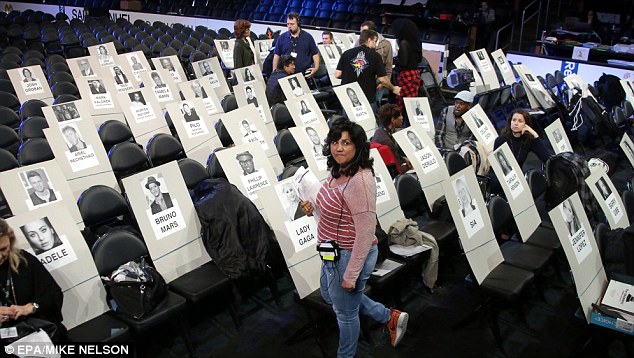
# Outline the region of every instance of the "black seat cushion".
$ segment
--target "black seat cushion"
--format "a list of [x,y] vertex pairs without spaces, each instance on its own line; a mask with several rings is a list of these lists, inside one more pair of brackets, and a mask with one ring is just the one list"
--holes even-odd
[[538,226],[534,232],[526,241],[526,243],[532,245],[548,249],[554,250],[558,250],[562,247],[559,239],[554,229],[542,226]]
[[509,241],[500,246],[504,258],[504,262],[510,265],[518,267],[533,272],[543,269],[550,259],[552,257],[553,251],[539,247],[513,241]]
[[493,269],[480,285],[484,292],[498,298],[511,301],[517,299],[523,290],[534,279],[534,275],[532,272],[503,263]]
[[103,314],[79,325],[68,331],[68,339],[72,342],[125,342],[130,338],[131,334],[128,326],[120,320],[115,318],[110,314]]
[[171,281],[169,285],[171,290],[186,298],[190,302],[195,303],[215,293],[225,290],[230,291],[232,287],[230,279],[223,273],[215,263],[209,262]]

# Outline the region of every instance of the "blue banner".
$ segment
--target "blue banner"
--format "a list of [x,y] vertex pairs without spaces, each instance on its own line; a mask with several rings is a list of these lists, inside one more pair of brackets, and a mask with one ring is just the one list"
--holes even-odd
[[568,76],[572,74],[577,74],[578,72],[579,67],[579,63],[576,62],[562,61],[561,66],[561,72],[565,75],[563,76]]

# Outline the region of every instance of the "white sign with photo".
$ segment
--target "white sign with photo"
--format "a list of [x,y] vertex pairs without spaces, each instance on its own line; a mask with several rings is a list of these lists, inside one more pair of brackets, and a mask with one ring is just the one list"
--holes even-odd
[[[49,161],[43,162],[21,167],[6,171],[0,173],[0,188],[2,188],[5,199],[10,208],[13,215],[17,215],[59,202],[63,203],[80,230],[84,227],[82,218],[77,207],[76,200],[61,170],[54,159]],[[17,190],[15,189],[22,186],[23,190]]]
[[531,191],[518,163],[509,147],[507,143],[505,143],[489,154],[488,160],[504,192],[514,217],[517,226],[522,238],[524,241],[532,235],[541,222]]
[[607,174],[607,173],[598,171],[591,174],[586,180],[588,186],[595,197],[605,216],[611,229],[614,230],[618,228],[625,228],[629,227],[630,223],[626,213],[624,204],[614,185]]
[[294,99],[311,93],[307,81],[302,73],[296,73],[296,74],[284,77],[279,80],[279,84],[284,94],[287,99]]
[[396,189],[389,172],[382,159],[377,149],[370,149],[370,155],[374,160],[373,168],[375,173],[375,178],[377,189],[377,195],[376,208],[378,220],[382,228],[387,229],[394,223],[397,221],[405,218],[398,199],[398,195]]
[[166,104],[172,102],[176,101],[180,98],[177,89],[176,85],[167,71],[160,69],[141,73],[141,77],[145,88],[151,89],[153,94],[157,101],[161,105],[161,109],[164,109]]
[[102,144],[94,124],[87,121],[79,121],[56,128],[54,127],[42,129],[54,155],[57,164],[61,169],[73,193],[76,200],[82,192],[93,185],[100,184],[118,189],[118,184],[111,167],[108,157]]
[[178,88],[185,98],[189,100],[200,99],[203,101],[207,114],[211,116],[224,113],[219,99],[211,84],[207,81],[199,79],[194,79],[194,80],[183,82],[178,84]]
[[434,202],[444,195],[441,183],[449,177],[448,171],[440,153],[432,140],[418,124],[413,124],[406,129],[396,132],[393,136],[397,143],[411,163],[418,175],[421,186],[425,194],[430,209]]
[[136,79],[134,77],[133,73],[129,72],[128,67],[126,66],[115,65],[108,67],[101,67],[100,70],[101,74],[100,78],[112,78],[113,83],[117,93],[122,93],[130,91],[138,87]]
[[328,133],[328,129],[327,126],[316,124],[315,125],[295,127],[288,128],[307,162],[308,166],[320,181],[325,180],[329,173],[327,169],[327,157],[323,155],[324,146],[324,141]]
[[488,153],[493,150],[495,140],[498,135],[496,130],[489,118],[479,104],[477,104],[464,113],[462,117],[467,125],[478,141],[482,142]]
[[483,81],[489,90],[496,89],[500,88],[500,82],[497,77],[497,75],[488,55],[486,49],[481,49],[470,52],[471,58],[478,68]]
[[156,268],[168,282],[196,268],[210,260],[209,256],[201,240],[201,225],[176,160],[165,164],[122,179],[123,185],[131,207]]
[[120,55],[121,59],[122,58],[119,64],[124,67],[128,67],[132,72],[137,83],[141,82],[141,78],[140,73],[145,72],[151,70],[151,66],[144,55],[142,51],[136,51]]
[[234,86],[234,92],[238,107],[240,109],[249,105],[250,103],[254,105],[260,117],[271,133],[278,133],[274,123],[266,95],[263,83],[259,82],[255,82],[247,85],[239,84]]
[[343,108],[346,112],[351,120],[363,127],[368,137],[372,136],[377,127],[372,108],[369,102],[357,81],[349,84],[335,87],[333,89]]
[[592,304],[598,302],[607,285],[607,279],[598,247],[578,193],[567,198],[559,205],[551,210],[549,214],[565,253],[573,276],[577,294],[588,323],[591,319]]
[[53,96],[47,81],[47,77],[39,65],[10,69],[7,70],[7,74],[12,83],[19,101],[23,103],[30,99],[38,99],[43,101],[49,105],[51,105],[53,101]]
[[86,119],[91,120],[89,105],[86,100],[80,99],[80,100],[62,103],[44,107],[41,108],[49,126],[53,128],[60,126],[64,126],[66,124],[81,121]]
[[208,82],[216,93],[216,94],[220,99],[231,93],[226,80],[225,80],[222,68],[217,57],[211,57],[211,58],[191,63],[197,78]]
[[475,87],[471,89],[471,92],[475,94],[488,90],[485,86],[481,76],[480,75],[473,64],[469,59],[466,53],[461,55],[452,62],[458,69],[465,69],[470,70],[473,72]]
[[135,137],[135,141],[145,147],[147,143],[155,134],[160,133],[171,134],[161,108],[161,104],[159,104],[154,95],[152,89],[144,87],[130,92],[118,94],[119,102],[125,116],[127,123]]
[[264,216],[269,218],[270,225],[274,232],[285,260],[292,279],[300,297],[305,297],[319,288],[321,260],[315,248],[317,235],[316,231],[317,223],[314,217],[305,216],[298,207],[299,201],[292,182],[294,178],[289,178],[276,184],[262,188],[259,192],[260,201],[268,203],[264,207]]
[[262,211],[263,205],[258,196],[258,192],[263,188],[272,185],[276,183],[276,173],[257,143],[249,143],[214,152],[217,157],[223,170],[229,181],[237,187],[246,196],[253,201],[257,208]]
[[415,123],[425,130],[425,131],[433,140],[435,133],[434,120],[428,98],[424,97],[409,97],[403,99],[407,115],[410,120],[410,123]]
[[491,57],[493,61],[502,75],[505,85],[509,86],[516,82],[515,76],[505,55],[501,48],[491,53]]
[[151,59],[156,69],[161,69],[168,73],[172,79],[176,84],[186,81],[187,79],[186,75],[183,69],[180,61],[176,55],[171,55],[173,56],[169,56],[154,58]]
[[257,61],[256,61],[261,69],[265,60],[269,54],[269,52],[272,46],[273,40],[274,39],[267,39],[263,40],[257,40],[254,42],[255,50],[255,54]]
[[619,144],[629,161],[632,166],[634,167],[634,144],[632,140],[627,133],[624,133],[624,134]]
[[563,152],[572,152],[573,150],[569,140],[560,119],[554,121],[548,126],[544,130],[550,143],[556,155]]
[[214,42],[215,46],[218,51],[219,56],[224,64],[226,68],[232,69],[234,67],[233,54],[234,49],[235,45],[235,39],[220,40],[216,39]]
[[325,118],[312,94],[309,93],[305,95],[296,98],[286,99],[285,104],[296,126],[306,126],[318,124],[326,124]]
[[89,54],[98,61],[100,67],[105,67],[114,66],[118,56],[116,49],[113,42],[109,42],[107,43],[101,44],[88,47]]
[[65,206],[60,201],[50,205],[38,208],[32,211],[22,213],[7,219],[7,223],[14,229],[17,247],[35,255],[51,274],[63,292],[64,298],[62,309],[63,323],[68,330],[109,310],[105,300],[106,294],[89,249],[82,235]]
[[[214,126],[216,121],[205,112],[203,100],[199,98],[196,98],[185,101],[170,103],[167,106],[167,111],[178,134],[184,149],[188,156],[201,148],[210,148],[198,159],[195,155],[193,159],[200,160],[203,165],[207,157],[211,152],[211,150],[222,146]],[[185,115],[187,110],[184,106],[188,107],[190,112],[197,113],[199,119],[194,121],[187,121]]]
[[232,70],[233,77],[236,78],[238,83],[243,84],[249,84],[257,81],[261,83],[265,83],[260,67],[257,65],[252,65]]

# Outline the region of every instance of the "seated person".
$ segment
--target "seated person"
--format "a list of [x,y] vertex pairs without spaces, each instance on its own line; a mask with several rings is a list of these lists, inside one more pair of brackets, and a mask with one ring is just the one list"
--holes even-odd
[[286,98],[279,83],[279,79],[286,77],[295,73],[295,61],[293,57],[289,55],[286,55],[281,57],[280,61],[277,69],[273,71],[267,83],[266,90],[266,95],[269,105],[272,106],[277,103],[281,103],[286,100]]
[[540,138],[536,131],[532,128],[533,124],[531,115],[525,110],[521,109],[517,109],[507,120],[505,125],[501,132],[500,136],[496,138],[494,145],[494,150],[504,143],[508,143],[509,147],[520,167],[522,167],[526,160],[529,152],[533,152],[544,163],[554,154],[545,141]]
[[16,237],[14,231],[5,220],[0,219],[0,280],[2,284],[0,288],[0,322],[3,328],[14,326],[31,317],[42,319],[54,323],[57,327],[57,334],[50,338],[54,342],[62,341],[65,337],[66,330],[62,323],[62,310],[63,295],[61,289],[49,272],[36,257],[29,253],[16,247]]
[[438,148],[448,151],[455,151],[464,141],[472,138],[472,133],[461,116],[471,108],[475,96],[469,91],[461,91],[454,97],[455,101],[453,106],[448,106],[441,111],[436,129],[435,138],[435,143]]
[[379,109],[379,121],[380,125],[375,132],[371,140],[372,141],[389,147],[397,160],[402,163],[401,167],[406,170],[411,167],[408,160],[401,149],[393,138],[393,133],[402,127],[403,123],[403,116],[398,106],[394,104],[384,104]]

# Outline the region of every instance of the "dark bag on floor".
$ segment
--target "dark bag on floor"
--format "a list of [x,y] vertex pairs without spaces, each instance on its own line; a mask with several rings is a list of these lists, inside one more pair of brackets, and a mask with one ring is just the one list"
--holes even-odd
[[622,273],[630,276],[634,275],[634,227],[629,227],[624,229],[617,229],[608,231],[605,236],[603,241],[599,243],[602,246],[600,250],[605,270],[609,277],[611,273]]
[[622,101],[626,99],[626,94],[620,82],[620,78],[614,75],[604,74],[597,80],[597,90],[602,104],[609,109],[615,106],[620,106]]
[[142,258],[140,262],[131,261],[122,265],[108,278],[102,278],[106,287],[107,293],[107,298],[110,308],[115,312],[120,313],[138,319],[155,309],[165,298],[167,294],[167,285],[163,277],[151,266]]
[[378,220],[377,221],[375,232],[375,235],[378,240],[378,254],[376,264],[377,266],[386,260],[389,254],[389,245],[390,245],[388,236],[386,232],[382,229]]

